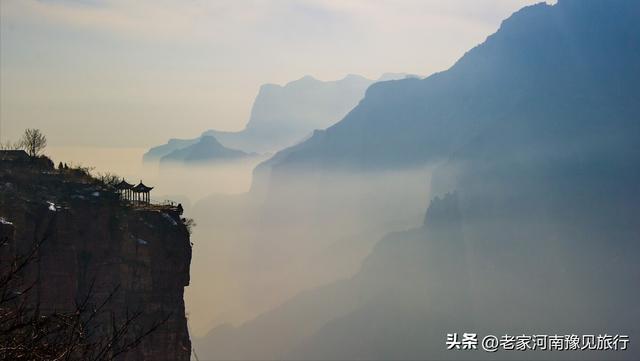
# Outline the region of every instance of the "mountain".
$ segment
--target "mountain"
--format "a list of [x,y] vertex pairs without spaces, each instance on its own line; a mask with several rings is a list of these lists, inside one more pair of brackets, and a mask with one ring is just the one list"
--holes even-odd
[[[338,121],[361,100],[366,89],[375,82],[358,75],[351,74],[337,81],[321,81],[308,75],[300,79],[288,83],[283,86],[272,84],[262,84],[252,107],[250,118],[245,128],[238,132],[230,132],[214,130],[204,131],[203,136],[214,136],[223,146],[248,152],[266,153],[275,152],[304,139],[315,129],[323,129]],[[193,139],[172,139],[166,144],[151,148],[143,157],[145,162],[156,161],[172,152],[195,144],[199,138]],[[411,75],[400,73],[384,73],[380,79],[400,79]]]
[[263,153],[276,151],[300,141],[314,129],[322,129],[338,121],[362,99],[366,88],[374,82],[359,75],[348,75],[343,79],[335,81],[320,81],[308,75],[298,80],[290,82],[283,86],[272,84],[266,84],[261,87],[252,107],[250,118],[244,130],[237,132],[222,132],[213,130],[204,133],[216,136],[224,144],[234,148]]
[[309,139],[289,149],[286,157],[276,157],[266,165],[279,168],[281,172],[296,169],[383,169],[407,167],[440,159],[454,151],[490,124],[507,123],[525,114],[547,119],[566,118],[566,124],[578,124],[589,118],[609,117],[629,105],[637,104],[638,58],[639,49],[636,45],[638,4],[631,1],[620,1],[612,5],[602,2],[561,1],[553,6],[542,3],[522,9],[503,22],[499,30],[484,42],[469,51],[449,69],[422,79],[413,78],[375,83],[368,89],[364,98],[346,117],[325,131],[317,132]]
[[[369,88],[364,100],[337,124],[276,155],[256,170],[255,187],[269,199],[291,197],[291,189],[312,184],[315,192],[327,194],[315,186],[327,183],[327,174],[336,169],[358,170],[366,178],[372,169],[400,169],[426,163],[434,164],[424,224],[415,229],[392,233],[379,241],[354,276],[305,292],[237,327],[220,327],[193,343],[202,355],[214,359],[639,359],[640,348],[630,343],[628,351],[447,351],[445,341],[448,333],[474,332],[483,335],[625,334],[632,340],[639,336],[638,289],[630,287],[640,275],[638,263],[640,226],[636,219],[640,209],[640,148],[636,147],[640,136],[640,46],[639,3],[631,1],[561,0],[555,5],[540,4],[524,8],[505,20],[498,31],[462,57],[451,69],[422,80],[410,79],[378,83]],[[310,184],[308,177],[315,177],[323,181]],[[305,173],[304,184],[296,181]]]
[[198,142],[199,138],[191,139],[177,139],[173,138],[175,139],[170,139],[167,143],[159,146],[153,147],[143,155],[143,162],[150,162],[159,161],[163,157],[171,153],[171,152],[185,148]]
[[[94,178],[81,168],[56,169],[46,156],[35,159],[4,159],[0,151],[0,277],[3,297],[0,303],[2,357],[8,359],[60,359],[70,355],[70,359],[101,359],[107,353],[119,360],[189,360],[191,350],[183,294],[190,281],[191,244],[189,231],[178,207],[158,205],[137,206],[121,200],[113,184]],[[9,349],[25,334],[23,349]],[[73,345],[70,353],[55,354],[56,350],[63,350]],[[25,318],[15,323],[14,313]]]
[[200,163],[223,162],[237,160],[252,156],[242,151],[227,148],[220,144],[214,136],[203,136],[195,143],[186,147],[174,150],[160,158],[160,163],[163,164],[171,163],[192,164]]

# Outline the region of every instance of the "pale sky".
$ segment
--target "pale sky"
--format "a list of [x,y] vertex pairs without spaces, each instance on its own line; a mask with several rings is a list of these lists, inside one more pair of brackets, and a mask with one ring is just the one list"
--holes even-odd
[[283,84],[308,74],[322,80],[337,80],[351,73],[375,79],[385,72],[403,72],[424,75],[447,69],[466,51],[481,42],[499,27],[500,22],[522,6],[539,2],[526,0],[336,0],[282,1],[235,0],[213,1],[191,0],[0,0],[0,141],[17,138],[26,126],[43,129],[53,146],[75,146],[79,145],[145,147],[161,143],[172,137],[193,137],[207,129],[239,130],[247,123],[251,104],[262,83]]

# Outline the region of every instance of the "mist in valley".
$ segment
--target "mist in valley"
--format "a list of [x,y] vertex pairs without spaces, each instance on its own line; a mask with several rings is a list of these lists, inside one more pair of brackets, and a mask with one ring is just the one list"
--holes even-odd
[[419,226],[423,221],[426,202],[429,198],[431,167],[391,171],[350,172],[345,170],[318,175],[299,171],[279,179],[277,184],[270,184],[267,179],[252,180],[255,166],[266,157],[218,164],[203,164],[197,165],[146,163],[140,161],[145,149],[73,147],[51,147],[50,152],[53,161],[91,167],[94,174],[114,173],[132,183],[142,182],[154,188],[152,196],[156,202],[172,201],[183,205],[186,216],[195,220],[192,238],[194,249],[191,271],[191,285],[185,290],[192,334],[197,337],[206,335],[211,329],[224,324],[239,325],[277,306],[298,293],[354,275],[378,239],[390,231],[401,231]]
[[183,206],[187,207],[212,194],[238,194],[246,192],[250,189],[253,168],[267,156],[260,156],[240,161],[221,164],[184,165],[180,164],[171,164],[145,163],[141,161],[143,155],[148,149],[141,148],[57,147],[53,146],[48,149],[49,154],[56,165],[60,162],[89,168],[96,175],[109,173],[125,178],[128,182],[136,184],[140,181],[154,188],[152,196],[154,201],[161,202],[167,200],[184,203]]
[[232,195],[213,195],[194,204],[191,214],[198,224],[194,232],[196,252],[192,263],[193,285],[186,291],[191,311],[200,316],[191,323],[195,335],[204,335],[212,326],[227,323],[237,325],[279,305],[287,299],[302,291],[353,275],[377,239],[391,230],[404,230],[421,224],[429,191],[430,168],[419,169],[360,173],[335,172],[319,177],[303,173],[291,174],[288,181],[269,188],[268,195],[254,189],[246,194]]
[[[328,81],[287,73],[287,83],[254,85],[255,99],[244,128],[223,127],[224,119],[176,133],[180,121],[152,130],[154,146],[145,147],[50,146],[47,150],[53,161],[90,167],[93,175],[115,174],[133,184],[141,182],[153,188],[151,201],[181,203],[186,218],[193,219],[190,282],[184,294],[194,352],[203,360],[576,359],[640,359],[638,292],[640,240],[640,122],[640,52],[638,47],[640,4],[632,1],[562,0],[527,6],[506,17],[494,33],[459,52],[463,56],[424,78],[396,72],[379,76],[340,75]],[[628,350],[543,351],[526,346],[526,352],[469,350],[447,349],[447,333],[487,335],[627,335],[632,339]],[[319,16],[312,7],[292,7],[307,22],[349,27],[339,19],[352,12],[375,18],[381,15],[362,4],[337,11],[335,3]],[[393,52],[371,40],[394,64],[423,48],[423,35],[403,51]],[[254,66],[257,58],[278,69],[288,66],[253,54],[238,58]],[[293,53],[324,43],[317,32]],[[430,10],[410,15],[421,24],[433,24]],[[338,42],[338,50],[325,54],[339,54],[351,47]],[[354,31],[332,33],[336,39]]]

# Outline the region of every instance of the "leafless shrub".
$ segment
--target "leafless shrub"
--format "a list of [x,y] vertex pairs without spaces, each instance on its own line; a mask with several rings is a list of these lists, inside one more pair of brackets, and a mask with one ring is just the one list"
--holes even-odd
[[[27,269],[36,263],[42,242],[38,242],[24,255],[11,258],[0,263],[0,360],[114,360],[134,349],[147,337],[167,321],[170,315],[146,327],[140,326],[142,311],[130,313],[126,310],[123,316],[117,316],[112,310],[106,311],[114,296],[119,291],[117,286],[102,302],[94,302],[94,283],[91,284],[87,293],[76,305],[74,309],[67,311],[43,312],[41,306],[32,293],[39,281],[24,284]],[[7,245],[6,239],[0,244]]]
[[183,223],[186,227],[189,233],[191,234],[194,227],[198,226],[197,225],[194,219],[190,218],[182,218],[182,221]]
[[116,185],[120,182],[122,178],[115,174],[110,172],[106,172],[102,173],[98,173],[97,175],[97,179],[102,183],[107,186],[112,187]]

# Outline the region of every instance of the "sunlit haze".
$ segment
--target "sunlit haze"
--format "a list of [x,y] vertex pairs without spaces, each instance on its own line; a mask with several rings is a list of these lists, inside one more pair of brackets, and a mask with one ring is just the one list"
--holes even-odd
[[166,141],[169,137],[193,137],[207,129],[239,130],[247,123],[251,105],[260,85],[266,83],[283,84],[309,74],[321,80],[337,80],[352,72],[375,80],[384,72],[399,72],[426,75],[449,68],[464,52],[496,30],[502,20],[532,0],[442,1],[346,1],[323,0],[301,1],[183,1],[3,0],[0,4],[0,141],[17,138],[25,127],[41,128],[53,146],[146,147]]

